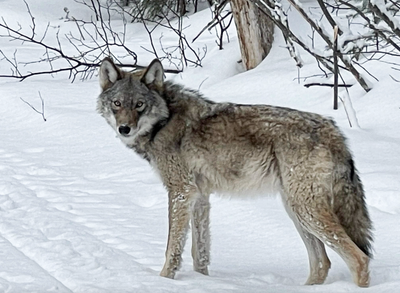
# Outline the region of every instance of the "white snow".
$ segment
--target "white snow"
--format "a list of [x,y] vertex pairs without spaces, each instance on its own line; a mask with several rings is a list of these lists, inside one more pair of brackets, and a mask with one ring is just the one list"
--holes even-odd
[[[367,94],[357,84],[349,89],[349,97],[342,89],[340,94],[346,101],[350,98],[360,127],[350,128],[342,103],[337,111],[332,110],[332,89],[324,87],[304,87],[305,78],[318,72],[312,60],[306,53],[301,54],[305,64],[299,73],[284,46],[280,33],[276,30],[274,47],[263,63],[254,70],[243,72],[236,35],[232,27],[230,31],[230,42],[223,51],[218,50],[213,34],[204,33],[194,45],[200,48],[206,43],[208,52],[201,68],[189,68],[183,73],[169,78],[201,91],[205,96],[216,101],[228,101],[240,103],[264,103],[320,113],[334,118],[347,137],[365,188],[368,206],[375,227],[374,258],[371,262],[371,286],[367,289],[358,288],[353,282],[349,270],[337,254],[327,249],[333,266],[324,285],[304,286],[308,273],[308,261],[306,249],[282,206],[279,198],[271,197],[243,200],[212,197],[211,224],[212,243],[210,277],[193,272],[190,253],[191,237],[187,241],[182,268],[173,280],[160,277],[168,230],[167,195],[159,179],[147,162],[124,147],[102,117],[95,112],[96,100],[100,90],[96,77],[88,81],[71,83],[64,74],[31,78],[21,82],[10,79],[0,79],[0,292],[18,293],[67,292],[273,292],[397,292],[400,285],[400,111],[399,86],[389,75],[400,79],[400,74],[384,63],[368,63],[366,67],[380,79]],[[29,0],[38,27],[42,31],[49,21],[67,32],[74,24],[63,22],[65,5],[73,14],[86,17],[91,14],[74,1],[59,1]],[[0,15],[6,18],[9,25],[29,26],[25,5],[19,0],[0,0]],[[31,45],[12,42],[0,37],[0,49],[8,54],[18,48],[19,60],[29,60],[44,53]],[[128,27],[130,44],[142,62],[153,57],[139,47],[146,44],[147,33],[136,23]],[[209,12],[205,11],[188,19],[187,36],[195,36],[209,20]],[[19,98],[40,109],[39,90],[44,100],[46,122]],[[8,65],[4,60],[0,62],[0,73],[9,73]],[[174,41],[163,31],[165,42]]]

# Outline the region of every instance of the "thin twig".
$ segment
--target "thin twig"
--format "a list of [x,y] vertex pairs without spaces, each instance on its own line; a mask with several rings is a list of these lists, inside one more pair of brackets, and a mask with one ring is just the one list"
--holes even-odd
[[[308,88],[312,86],[322,86],[329,87],[333,88],[335,85],[331,83],[307,83],[309,84],[304,84],[304,87]],[[342,87],[347,88],[354,86],[351,84],[338,84],[338,87]]]
[[42,107],[41,111],[38,110],[28,102],[26,101],[21,97],[20,98],[21,100],[33,109],[36,113],[40,114],[45,122],[48,120],[45,117],[44,109],[45,109],[44,105],[44,101],[41,95],[40,91],[37,93],[39,93],[39,97],[41,101],[41,109]]

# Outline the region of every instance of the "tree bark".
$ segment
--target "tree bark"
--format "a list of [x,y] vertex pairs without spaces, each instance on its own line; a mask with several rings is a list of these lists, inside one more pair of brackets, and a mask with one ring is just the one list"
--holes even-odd
[[258,8],[253,4],[251,0],[230,0],[231,7],[234,18],[238,36],[241,52],[243,64],[247,70],[255,68],[268,54],[272,46],[274,25],[270,19],[260,12]]

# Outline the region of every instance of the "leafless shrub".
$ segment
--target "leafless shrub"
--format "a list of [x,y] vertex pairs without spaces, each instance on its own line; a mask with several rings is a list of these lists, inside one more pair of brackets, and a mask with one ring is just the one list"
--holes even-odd
[[[316,59],[318,64],[335,74],[340,74],[344,70],[350,72],[365,91],[369,91],[371,86],[364,74],[376,79],[363,65],[366,62],[379,59],[381,61],[388,56],[400,57],[400,31],[395,24],[398,20],[400,6],[396,1],[390,0],[364,1],[342,0],[317,0],[318,6],[311,10],[306,11],[298,1],[287,0],[288,4],[297,11],[302,18],[309,24],[313,32],[309,37],[308,41],[289,27],[288,16],[281,1],[271,0],[255,0],[256,5],[268,16],[273,20],[275,24],[281,31],[285,38],[290,55],[294,58],[298,67],[302,67],[302,62],[297,52],[295,44],[301,47]],[[316,49],[316,37],[324,43]],[[337,28],[337,46],[334,40],[334,33]],[[358,31],[354,35],[352,31]],[[326,24],[332,28],[325,27]],[[384,9],[381,7],[389,7]]]

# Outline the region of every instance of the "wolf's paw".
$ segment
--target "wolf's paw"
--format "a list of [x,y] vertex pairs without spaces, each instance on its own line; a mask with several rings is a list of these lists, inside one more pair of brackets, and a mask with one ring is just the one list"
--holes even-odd
[[206,267],[202,268],[194,268],[195,271],[204,275],[209,275],[208,270],[208,268]]
[[368,268],[366,268],[366,270],[359,273],[358,277],[356,278],[355,279],[355,283],[360,287],[369,287],[369,283],[370,281]]
[[174,279],[175,275],[175,274],[174,270],[172,270],[168,268],[162,268],[164,269],[160,272],[160,276],[172,279]]
[[314,278],[308,277],[310,278],[306,281],[305,285],[319,285],[324,283],[325,279],[326,278]]

